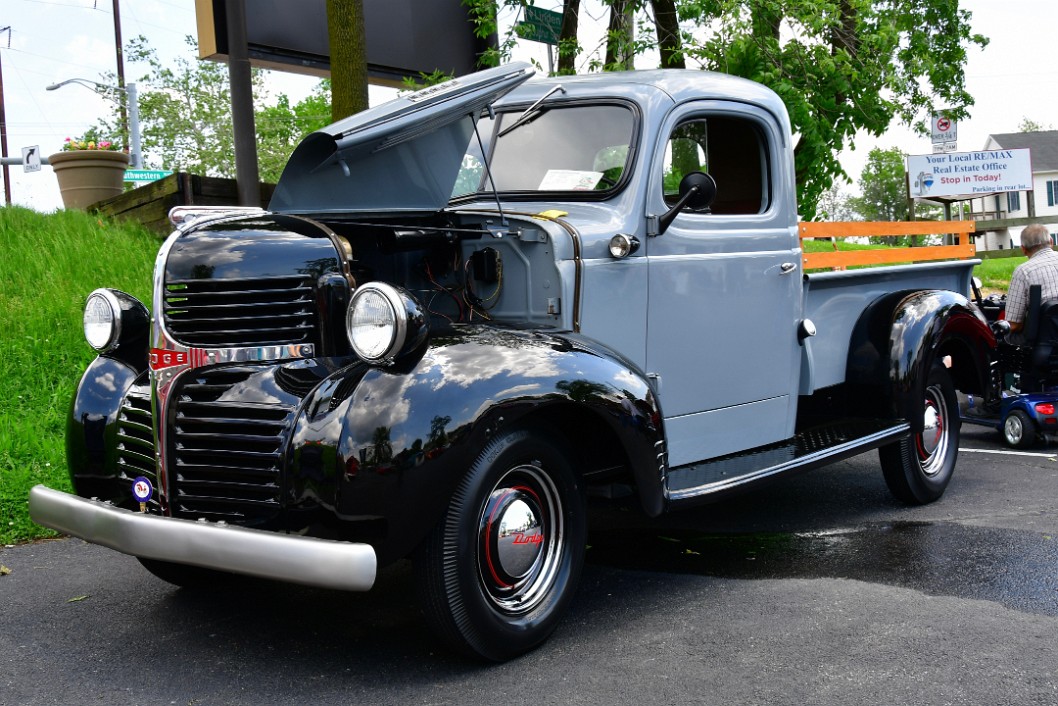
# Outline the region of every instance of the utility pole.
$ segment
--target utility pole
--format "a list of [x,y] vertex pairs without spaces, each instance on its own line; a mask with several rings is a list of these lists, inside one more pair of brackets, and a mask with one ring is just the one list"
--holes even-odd
[[[127,96],[124,72],[123,54],[120,15],[119,0],[113,0],[113,14],[115,33],[115,41],[117,76],[117,85],[123,95]],[[119,113],[125,154],[130,153],[129,125],[125,99],[119,103]]]
[[[12,204],[10,181],[10,172],[6,161],[8,157],[6,113],[4,95],[2,60],[0,60],[0,155],[3,159],[2,172],[3,176],[5,200],[6,205]],[[7,47],[10,48],[11,36],[11,26],[6,26],[0,29],[0,33],[7,32],[8,36],[8,42]]]
[[251,70],[248,53],[245,0],[226,0],[228,41],[229,49],[229,77],[231,94],[237,188],[240,206],[260,206],[261,200],[254,115]]

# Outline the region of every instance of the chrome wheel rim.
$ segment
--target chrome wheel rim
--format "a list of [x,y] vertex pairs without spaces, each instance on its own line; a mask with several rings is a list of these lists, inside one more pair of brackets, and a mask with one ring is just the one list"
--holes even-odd
[[934,476],[944,468],[950,449],[950,430],[947,417],[947,409],[942,389],[938,384],[927,387],[923,415],[923,431],[916,436],[917,455],[923,472],[928,476]]
[[561,503],[557,489],[551,479],[538,466],[526,464],[514,468],[505,473],[486,498],[479,520],[477,550],[477,559],[480,582],[484,594],[494,607],[507,615],[519,615],[532,610],[544,600],[556,582],[564,548],[564,529]]
[[1020,443],[1025,432],[1020,418],[1016,414],[1009,415],[1004,423],[1004,432],[1007,440],[1010,445],[1016,445]]

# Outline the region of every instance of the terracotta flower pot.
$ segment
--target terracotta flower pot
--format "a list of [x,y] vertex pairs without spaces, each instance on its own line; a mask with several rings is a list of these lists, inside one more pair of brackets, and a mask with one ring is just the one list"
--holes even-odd
[[123,152],[99,150],[76,150],[56,153],[48,158],[57,178],[64,206],[71,209],[84,209],[97,202],[121,194],[123,189],[123,176],[129,162],[129,156]]

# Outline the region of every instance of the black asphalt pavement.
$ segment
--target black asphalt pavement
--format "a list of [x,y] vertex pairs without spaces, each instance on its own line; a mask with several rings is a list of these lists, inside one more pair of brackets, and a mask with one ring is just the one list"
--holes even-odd
[[389,568],[370,594],[348,594],[249,580],[207,595],[175,589],[148,574],[134,559],[72,539],[0,548],[0,562],[12,571],[0,579],[0,704],[843,704],[1058,704],[1058,460],[1042,447],[1031,455],[1004,453],[994,432],[966,428],[956,476],[943,500],[926,507],[908,508],[890,499],[873,453],[770,486],[752,495],[651,521],[625,506],[593,508],[587,568],[573,609],[554,636],[535,652],[503,665],[483,665],[452,656],[431,636],[418,614],[407,564]]

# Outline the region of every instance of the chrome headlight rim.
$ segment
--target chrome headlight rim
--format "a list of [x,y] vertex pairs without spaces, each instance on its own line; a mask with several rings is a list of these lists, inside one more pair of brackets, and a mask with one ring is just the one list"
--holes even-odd
[[[368,282],[358,287],[351,296],[346,315],[346,331],[349,342],[357,356],[370,364],[390,365],[399,358],[417,347],[427,337],[427,324],[422,308],[412,295],[403,289],[384,282]],[[382,348],[375,347],[368,351],[358,344],[354,328],[359,325],[358,318],[358,306],[369,296],[379,296],[385,303],[392,317],[392,329],[388,336],[388,343]]]
[[[121,338],[122,326],[122,306],[117,296],[112,290],[105,288],[99,288],[90,293],[86,300],[82,317],[83,331],[86,340],[91,347],[99,352],[106,352],[114,349],[118,344]],[[98,337],[93,337],[89,332],[89,324],[88,317],[94,302],[100,302],[110,310],[110,330],[105,340],[100,341]]]

